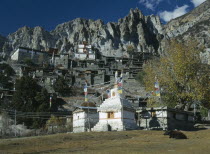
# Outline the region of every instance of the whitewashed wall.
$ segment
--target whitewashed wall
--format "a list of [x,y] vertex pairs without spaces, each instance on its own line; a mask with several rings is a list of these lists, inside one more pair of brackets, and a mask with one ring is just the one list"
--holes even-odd
[[167,117],[167,111],[163,111],[165,110],[161,111],[155,111],[156,117]]
[[17,61],[19,56],[19,50],[18,50],[16,51],[15,51],[11,57],[12,60]]
[[[87,56],[88,55],[81,53],[75,53],[75,58],[77,58],[81,60],[85,60]],[[89,54],[89,57],[87,59],[91,60],[95,60],[95,54]]]
[[74,113],[73,116],[73,132],[84,132],[85,130],[85,124],[86,118],[85,120],[86,117],[85,112],[77,112],[79,113]]
[[90,123],[90,128],[93,128],[99,120],[99,113],[97,112],[91,112],[88,114],[84,112],[77,112],[73,114],[73,132],[84,132],[88,130],[89,129],[89,125]]
[[[94,131],[108,131],[108,125],[110,125],[112,130],[120,131],[130,129],[136,129],[137,125],[136,126],[135,116],[134,112],[124,110],[123,112],[119,111],[118,112],[114,112],[114,118],[106,118],[108,117],[108,113],[104,112],[100,112],[99,114],[100,120],[98,124],[94,127]],[[122,119],[122,114],[125,115],[123,117]]]
[[171,129],[175,129],[188,130],[193,129],[193,115],[190,114],[186,112],[177,112],[168,110],[164,110],[162,115],[162,111],[161,110],[155,111],[156,115],[155,117],[152,117],[152,115],[150,111],[148,112],[150,116],[147,117],[147,120],[143,115],[145,115],[146,115],[146,113],[141,115],[143,116],[144,117],[139,119],[141,120],[138,122],[142,128],[154,129],[159,128]]

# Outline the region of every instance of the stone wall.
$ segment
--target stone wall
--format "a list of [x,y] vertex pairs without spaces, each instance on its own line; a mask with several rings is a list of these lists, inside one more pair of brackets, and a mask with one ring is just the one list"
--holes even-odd
[[54,63],[55,67],[60,66],[66,69],[70,68],[69,67],[69,56],[67,55],[60,55],[59,57],[55,57],[55,65]]

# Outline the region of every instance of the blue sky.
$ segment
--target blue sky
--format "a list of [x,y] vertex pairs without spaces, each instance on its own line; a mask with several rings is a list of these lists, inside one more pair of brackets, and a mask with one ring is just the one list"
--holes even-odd
[[54,29],[57,25],[74,19],[80,17],[88,19],[102,19],[105,23],[110,21],[113,22],[117,22],[119,18],[122,18],[127,15],[130,9],[138,7],[145,15],[155,14],[161,16],[162,22],[167,22],[171,19],[179,16],[184,14],[188,12],[206,0],[0,0],[0,34],[5,36],[16,31],[19,27],[27,26],[31,27],[40,26],[49,31]]

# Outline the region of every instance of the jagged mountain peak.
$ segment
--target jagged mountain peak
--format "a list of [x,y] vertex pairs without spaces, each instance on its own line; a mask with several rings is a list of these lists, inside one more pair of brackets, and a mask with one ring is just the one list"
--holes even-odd
[[108,22],[106,25],[101,19],[95,20],[79,18],[57,25],[55,29],[50,32],[46,31],[41,27],[38,26],[33,28],[27,27],[26,26],[19,29],[16,32],[9,35],[8,38],[11,42],[10,47],[14,50],[20,46],[39,49],[58,48],[60,52],[69,52],[76,44],[80,43],[85,40],[97,48],[105,55],[122,56],[126,56],[126,51],[128,45],[133,45],[137,51],[142,52],[158,52],[159,48],[158,38],[161,33],[161,23],[156,21],[156,17],[152,16],[145,17],[137,7],[136,9],[131,9],[127,16],[121,19],[117,22]]
[[[202,4],[194,10],[183,16],[173,20],[164,26],[162,25],[159,17],[154,15],[144,16],[142,12],[138,8],[130,10],[128,14],[123,18],[119,19],[118,22],[109,22],[106,24],[100,19],[96,20],[79,18],[57,25],[55,29],[49,32],[38,26],[33,28],[27,27],[26,26],[19,29],[14,33],[10,34],[8,37],[9,42],[8,52],[14,51],[17,47],[22,46],[31,48],[42,49],[44,50],[48,48],[58,48],[60,52],[71,52],[74,46],[76,51],[76,45],[84,40],[91,44],[105,55],[114,56],[128,56],[128,53],[124,51],[126,51],[128,45],[132,45],[138,52],[143,52],[156,53],[160,52],[164,49],[164,45],[162,42],[162,40],[180,36],[185,34],[184,38],[190,37],[191,31],[193,31],[195,36],[200,37],[200,33],[205,34],[205,38],[210,27],[205,25],[208,24],[210,13],[209,15],[210,9],[209,8],[210,0],[208,0]],[[200,31],[194,29],[201,26]],[[209,40],[204,39],[206,40],[202,40],[204,43]],[[199,36],[196,35],[199,33]]]

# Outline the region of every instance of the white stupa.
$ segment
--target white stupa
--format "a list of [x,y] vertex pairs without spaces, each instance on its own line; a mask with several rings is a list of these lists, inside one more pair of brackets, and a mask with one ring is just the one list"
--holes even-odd
[[116,78],[116,84],[114,88],[112,89],[111,90],[111,94],[110,98],[106,99],[98,108],[99,116],[99,122],[94,126],[93,131],[112,131],[117,130],[115,131],[131,130],[138,129],[138,127],[135,120],[135,111],[134,109],[128,100],[124,99],[122,94],[122,90],[119,90],[119,88],[117,85],[118,82],[117,81],[117,72],[115,76]]

